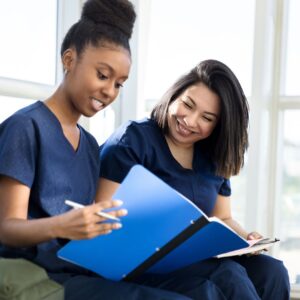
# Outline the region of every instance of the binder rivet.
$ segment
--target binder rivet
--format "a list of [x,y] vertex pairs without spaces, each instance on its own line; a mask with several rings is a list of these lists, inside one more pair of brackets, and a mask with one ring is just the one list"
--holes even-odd
[[193,220],[191,220],[190,223],[193,224],[196,222]]
[[123,273],[122,278],[124,278],[128,275],[124,274]]
[[159,251],[160,251],[160,248],[158,247],[154,250]]

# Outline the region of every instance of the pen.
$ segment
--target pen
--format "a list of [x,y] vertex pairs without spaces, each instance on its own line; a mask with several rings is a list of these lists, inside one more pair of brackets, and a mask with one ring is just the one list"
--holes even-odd
[[[97,212],[96,214],[107,219],[118,221],[120,221],[120,219],[109,214],[104,212]],[[70,200],[65,200],[65,204],[72,207],[76,209],[77,208],[84,208],[85,206],[83,205]]]

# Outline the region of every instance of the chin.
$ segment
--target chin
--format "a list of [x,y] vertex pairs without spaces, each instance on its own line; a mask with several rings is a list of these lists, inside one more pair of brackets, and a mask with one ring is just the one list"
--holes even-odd
[[82,116],[89,118],[94,116],[94,115],[98,113],[94,111],[88,111],[90,112],[83,111],[85,112],[81,112]]

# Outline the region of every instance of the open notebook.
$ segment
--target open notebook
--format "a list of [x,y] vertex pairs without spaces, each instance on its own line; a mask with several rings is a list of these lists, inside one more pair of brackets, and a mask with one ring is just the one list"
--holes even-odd
[[237,234],[219,219],[215,218],[209,218],[196,206],[190,201],[142,166],[136,165],[130,171],[114,195],[113,199],[120,199],[124,202],[123,206],[128,210],[128,215],[121,219],[122,228],[107,235],[103,235],[89,240],[71,241],[58,251],[58,257],[91,270],[106,278],[113,280],[129,280],[145,272],[166,273],[207,258],[214,257],[220,254],[235,250],[249,247],[249,243]]

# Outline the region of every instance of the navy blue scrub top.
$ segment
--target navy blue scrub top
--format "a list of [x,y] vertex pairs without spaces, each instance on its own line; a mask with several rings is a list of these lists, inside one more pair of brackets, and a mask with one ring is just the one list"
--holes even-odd
[[[95,139],[79,125],[80,133],[80,142],[76,151],[64,135],[61,125],[56,117],[43,102],[39,101],[17,112],[3,122],[0,126],[0,174],[13,178],[31,188],[29,203],[28,219],[33,219],[57,215],[65,212],[70,209],[63,202],[68,199],[84,204],[90,204],[94,199],[97,184],[99,177],[99,147]],[[34,259],[39,255],[43,256],[42,252],[52,252],[56,258],[56,251],[61,245],[61,240],[53,240],[31,248],[15,249],[15,256],[22,256]],[[0,256],[13,256],[13,249],[8,249],[0,245]],[[46,258],[41,257],[41,265]]]
[[185,169],[177,162],[171,153],[164,136],[161,130],[155,121],[150,119],[144,119],[140,121],[130,121],[116,130],[104,144],[100,147],[100,176],[107,179],[120,183],[129,171],[132,166],[136,164],[141,164],[182,194],[192,201],[203,211],[208,215],[210,215],[214,207],[216,200],[218,194],[225,196],[231,196],[230,180],[215,175],[215,170],[214,165],[209,158],[204,152],[200,142],[195,144],[195,148],[193,162],[193,169]]

